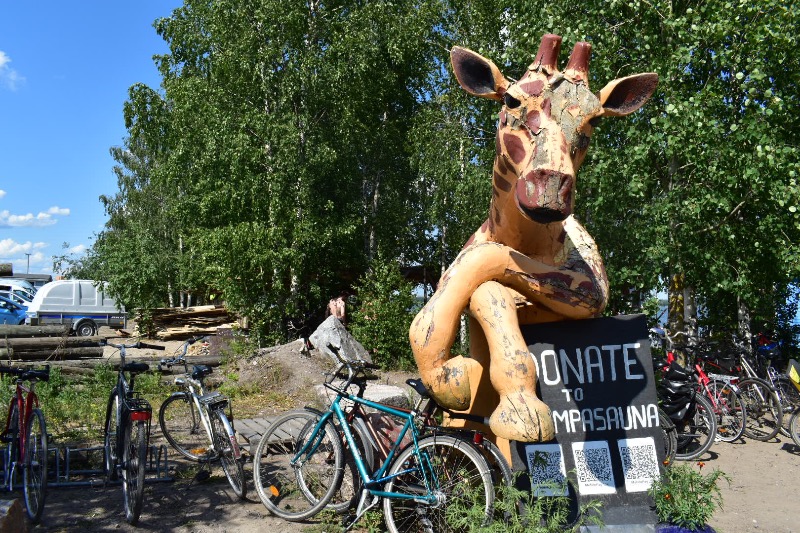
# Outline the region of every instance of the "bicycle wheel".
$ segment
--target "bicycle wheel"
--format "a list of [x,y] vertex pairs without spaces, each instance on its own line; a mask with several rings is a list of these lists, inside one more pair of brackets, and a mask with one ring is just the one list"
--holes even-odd
[[791,437],[796,446],[800,447],[800,408],[795,410],[790,418],[789,429]]
[[774,438],[782,427],[783,412],[777,395],[769,382],[760,378],[745,378],[738,383],[739,393],[747,412],[744,434],[749,438],[761,441],[768,441]]
[[300,521],[315,515],[328,504],[341,483],[344,469],[344,456],[337,429],[329,420],[319,431],[315,431],[320,415],[307,411],[289,412],[276,419],[261,438],[254,455],[253,466],[255,487],[263,504],[272,514],[289,521]]
[[792,414],[800,405],[800,393],[788,376],[784,375],[780,375],[773,381],[775,390],[782,408],[782,425],[780,430],[785,436],[790,436],[788,424],[789,425]]
[[11,410],[9,417],[9,425],[6,433],[6,437],[8,444],[5,451],[4,464],[4,487],[13,486],[13,475],[16,466],[15,464],[19,457],[19,411],[16,403],[16,399],[12,399]]
[[116,481],[118,477],[117,465],[119,464],[119,456],[118,458],[119,445],[117,433],[119,426],[120,407],[118,394],[115,388],[109,397],[106,414],[104,429],[104,473],[107,481]]
[[212,432],[214,440],[214,447],[221,460],[223,470],[235,494],[241,499],[245,499],[247,490],[241,457],[238,451],[238,443],[235,442],[236,437],[224,412],[218,409],[211,413],[211,420]]
[[33,409],[28,419],[26,434],[25,453],[24,457],[25,463],[23,478],[23,486],[27,513],[32,523],[37,523],[41,517],[44,507],[47,485],[47,432],[43,413],[38,409]]
[[123,486],[123,491],[126,519],[130,525],[135,525],[138,521],[142,506],[146,466],[147,444],[147,431],[146,422],[129,420],[124,431],[122,468]]
[[709,384],[709,390],[713,396],[712,403],[717,424],[717,438],[725,442],[734,442],[742,436],[745,428],[747,413],[746,407],[742,400],[736,387],[723,380],[712,380]]
[[675,455],[677,451],[677,430],[675,425],[665,412],[660,407],[658,410],[659,421],[659,425],[662,430],[664,442],[664,464],[667,465],[671,464],[675,458]]
[[[413,444],[401,451],[390,467],[388,474],[390,480],[386,485],[385,491],[413,495],[415,499],[405,499],[385,497],[383,501],[384,515],[389,531],[393,533],[422,531],[453,532],[465,530],[462,524],[464,510],[479,506],[483,511],[485,525],[492,519],[494,492],[489,466],[483,456],[471,443],[456,437],[435,435],[422,438],[418,442],[419,456]],[[435,503],[424,503],[423,499],[429,495],[426,487],[430,483],[430,495],[435,496]]]
[[[341,515],[356,506],[360,497],[363,484],[356,462],[355,457],[340,427],[337,425],[340,441],[343,447],[345,461],[342,480],[337,491],[336,491],[326,507]],[[368,431],[364,418],[356,418],[349,427],[355,444],[358,449],[363,463],[367,471],[372,475],[375,464],[374,450],[369,440]]]
[[175,392],[162,403],[159,412],[159,423],[162,433],[171,446],[183,456],[191,460],[198,461],[207,460],[211,452],[209,439],[201,420],[201,415],[189,392]]
[[677,449],[675,457],[679,460],[691,460],[699,457],[710,448],[717,433],[716,419],[711,404],[707,398],[698,393],[694,399],[694,405],[690,408],[687,418],[676,424],[677,434]]

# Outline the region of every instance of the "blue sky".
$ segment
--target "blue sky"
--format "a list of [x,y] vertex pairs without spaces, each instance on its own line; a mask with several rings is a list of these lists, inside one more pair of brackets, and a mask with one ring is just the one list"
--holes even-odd
[[152,23],[158,18],[167,16],[183,2],[176,0],[141,0],[124,2],[91,0],[72,2],[48,0],[43,2],[4,2],[0,17],[0,263],[12,262],[16,273],[25,273],[30,261],[30,273],[52,273],[52,256],[64,253],[62,243],[66,242],[77,255],[91,245],[94,235],[102,230],[106,217],[98,197],[102,194],[112,195],[117,189],[109,147],[122,145],[126,134],[122,112],[129,86],[141,82],[155,88],[159,87],[160,78],[151,56],[167,52],[167,45],[156,33]]

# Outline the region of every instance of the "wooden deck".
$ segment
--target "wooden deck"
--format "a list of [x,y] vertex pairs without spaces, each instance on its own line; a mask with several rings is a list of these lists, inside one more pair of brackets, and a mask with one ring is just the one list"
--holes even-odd
[[[272,417],[249,419],[239,419],[235,420],[235,429],[237,433],[246,443],[242,445],[252,454],[264,434],[271,423],[281,415]],[[292,436],[288,431],[282,431],[280,435],[273,433],[273,438],[276,442],[290,439]],[[298,423],[294,429],[298,431],[303,427]]]

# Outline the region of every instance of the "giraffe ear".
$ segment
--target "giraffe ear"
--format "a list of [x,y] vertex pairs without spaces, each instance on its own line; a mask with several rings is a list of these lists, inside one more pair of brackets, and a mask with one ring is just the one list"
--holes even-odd
[[456,46],[451,49],[451,61],[455,75],[461,87],[471,94],[482,97],[502,101],[509,83],[493,62],[468,49]]
[[634,112],[647,102],[655,90],[659,76],[655,73],[644,73],[629,76],[611,81],[599,92],[599,99],[603,109],[599,116],[605,117],[624,116]]

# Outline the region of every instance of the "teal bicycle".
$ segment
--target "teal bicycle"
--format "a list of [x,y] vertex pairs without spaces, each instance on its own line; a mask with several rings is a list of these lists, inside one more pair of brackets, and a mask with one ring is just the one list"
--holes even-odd
[[[418,412],[400,409],[371,401],[349,392],[352,383],[367,370],[378,368],[371,363],[344,357],[335,349],[340,366],[326,379],[325,386],[334,393],[334,398],[326,411],[319,412],[311,410],[290,412],[276,419],[263,435],[255,451],[253,467],[255,487],[263,503],[271,513],[288,521],[301,521],[312,517],[328,506],[340,489],[346,466],[345,454],[351,455],[358,475],[360,495],[352,525],[368,510],[382,501],[385,521],[390,532],[449,532],[463,529],[452,525],[454,516],[465,509],[481,505],[487,522],[491,520],[494,500],[494,488],[490,467],[482,453],[469,441],[451,433],[438,432],[422,433],[426,428]],[[363,441],[349,424],[346,411],[353,403],[385,413],[403,422],[385,458],[376,468],[363,459]]]

